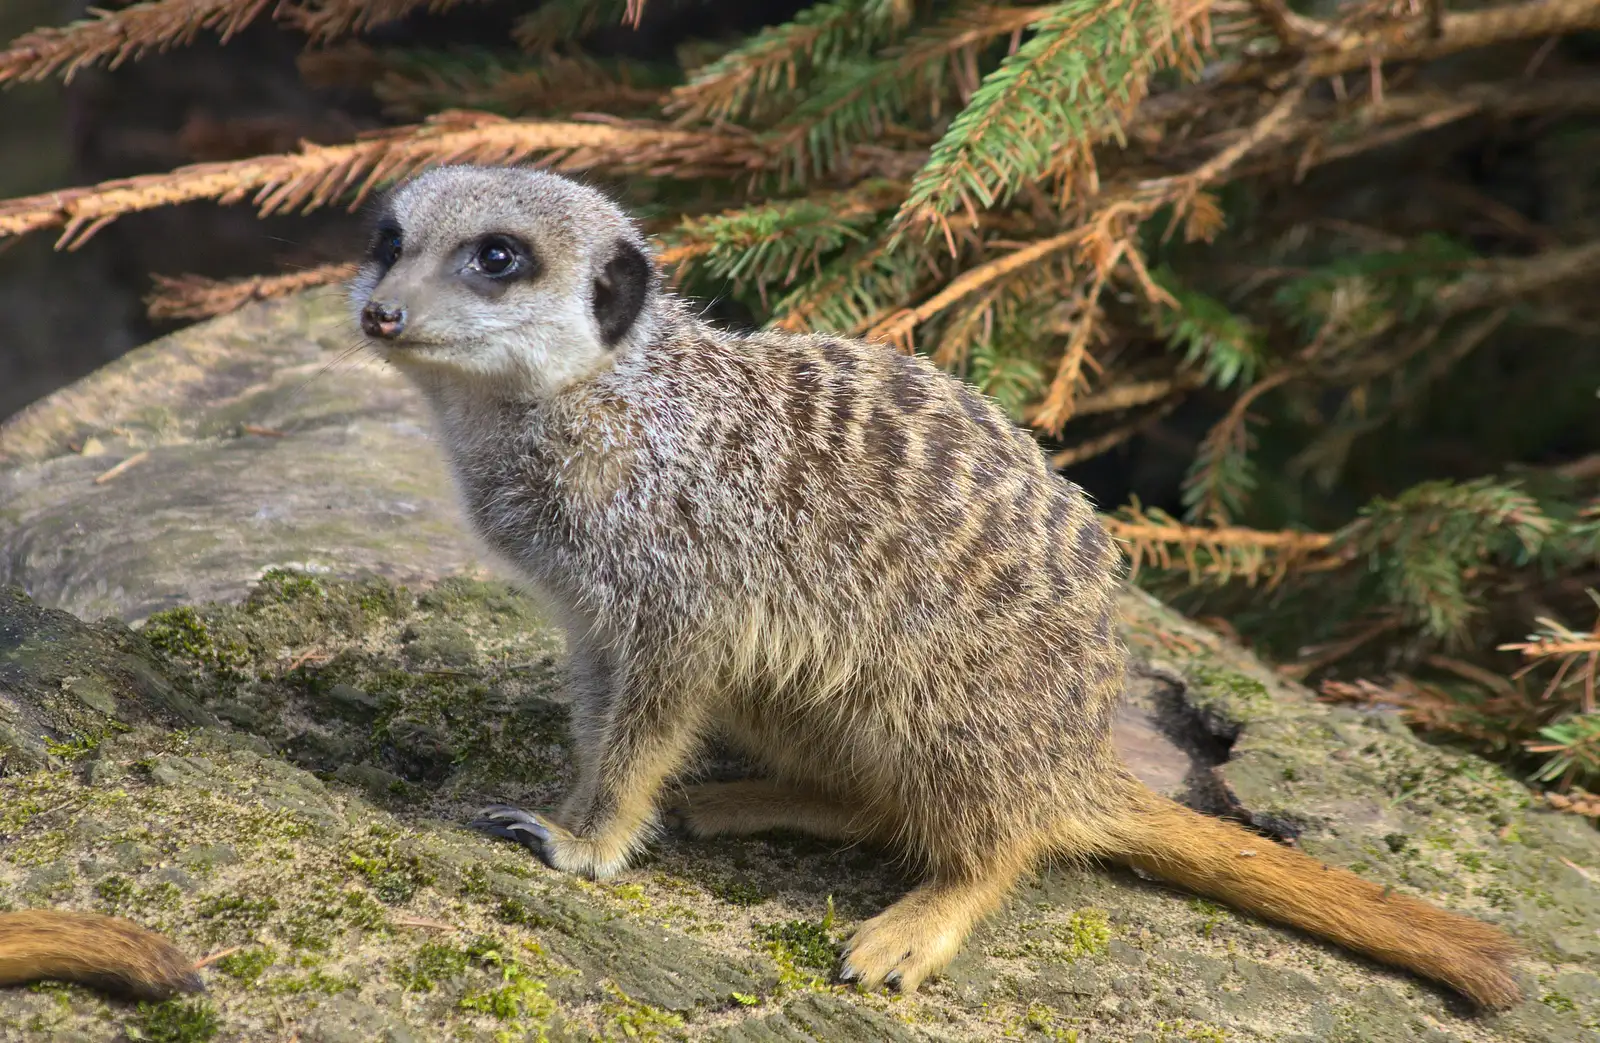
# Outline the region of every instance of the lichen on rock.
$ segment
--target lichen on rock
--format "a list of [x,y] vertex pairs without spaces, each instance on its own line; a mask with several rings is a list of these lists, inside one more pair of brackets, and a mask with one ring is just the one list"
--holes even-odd
[[[12,717],[50,736],[0,776],[0,901],[9,907],[60,906],[126,915],[212,960],[203,996],[132,1007],[74,986],[43,985],[0,994],[0,1038],[231,1040],[637,1039],[1522,1040],[1580,1040],[1600,1022],[1594,885],[1573,867],[1600,866],[1592,831],[1531,806],[1516,785],[1479,760],[1425,747],[1381,719],[1271,692],[1281,712],[1252,726],[1193,694],[1169,709],[1236,736],[1222,776],[1241,810],[1296,823],[1306,849],[1392,885],[1504,923],[1532,948],[1529,1002],[1505,1015],[1475,1018],[1441,990],[1218,906],[1101,866],[1042,867],[1004,912],[978,930],[949,972],[914,996],[868,995],[832,982],[838,941],[910,885],[881,854],[786,836],[703,842],[668,837],[619,880],[598,884],[550,873],[521,849],[470,832],[461,825],[486,800],[552,803],[569,777],[559,639],[536,604],[503,584],[461,578],[413,591],[386,581],[272,572],[242,602],[181,607],[152,616],[136,631],[41,610],[16,591],[5,596],[0,631],[25,654],[4,659]],[[1195,660],[1155,669],[1204,687],[1236,667],[1203,648]],[[1131,626],[1176,624],[1130,603]],[[98,678],[93,704],[69,694],[79,677]]]
[[[1398,889],[1503,925],[1529,950],[1521,969],[1529,1000],[1503,1015],[1475,1016],[1444,990],[1114,867],[1041,866],[939,977],[908,998],[835,985],[828,957],[850,930],[913,885],[884,854],[785,835],[700,842],[668,835],[620,879],[600,885],[550,873],[525,851],[463,827],[488,800],[548,807],[570,778],[560,638],[537,603],[484,576],[415,394],[388,371],[335,363],[348,343],[333,294],[259,303],[144,347],[0,427],[0,580],[27,588],[0,592],[0,908],[64,907],[126,915],[206,958],[206,994],[141,1008],[54,983],[0,991],[0,1041],[161,1041],[714,1040],[732,1043],[937,1040],[1556,1043],[1594,1039],[1600,1024],[1600,836],[1586,822],[1532,805],[1524,788],[1485,760],[1421,743],[1388,715],[1329,705],[1134,589],[1121,604],[1134,659],[1116,743],[1149,785]],[[151,455],[110,482],[94,481],[114,463],[146,448]]]

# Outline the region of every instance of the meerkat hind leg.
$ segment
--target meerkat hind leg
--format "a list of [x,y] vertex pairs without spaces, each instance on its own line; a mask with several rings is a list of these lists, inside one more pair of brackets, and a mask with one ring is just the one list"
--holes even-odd
[[824,796],[769,780],[744,780],[732,782],[698,784],[686,787],[683,794],[671,808],[671,814],[690,835],[698,837],[723,836],[740,836],[782,829],[792,830],[825,839],[853,840],[861,838],[863,831],[853,823],[854,817],[846,805]]
[[978,875],[955,876],[938,874],[877,915],[861,924],[846,943],[840,978],[873,989],[885,984],[897,986],[903,994],[913,992],[925,979],[947,967],[977,922],[1000,905],[1022,872],[1021,867],[1012,860],[980,869]]

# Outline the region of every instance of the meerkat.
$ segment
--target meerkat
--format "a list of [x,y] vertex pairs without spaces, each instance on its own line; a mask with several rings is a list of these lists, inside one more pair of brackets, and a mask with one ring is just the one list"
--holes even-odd
[[[471,528],[554,608],[569,635],[574,781],[553,813],[492,805],[472,825],[526,843],[549,868],[601,880],[619,873],[670,819],[695,838],[786,829],[899,853],[922,875],[915,889],[860,925],[843,945],[840,979],[910,991],[945,968],[977,922],[997,910],[1023,873],[1050,857],[1108,859],[1447,985],[1489,1008],[1516,1003],[1515,942],[1493,926],[1396,893],[1153,793],[1120,762],[1110,735],[1125,672],[1114,598],[1123,577],[1121,556],[1081,489],[1051,470],[1038,442],[977,390],[919,357],[853,338],[768,331],[737,335],[710,326],[667,289],[646,238],[620,206],[594,188],[533,168],[436,167],[393,189],[376,215],[370,254],[349,287],[350,307],[371,348],[416,384],[429,405]],[[679,786],[674,781],[709,737],[720,736],[762,767],[759,779]]]
[[[669,291],[637,225],[601,192],[553,174],[521,168],[438,167],[395,188],[379,208],[369,253],[348,294],[368,346],[412,380],[428,403],[472,529],[561,616],[568,638],[575,777],[560,807],[548,815],[496,804],[471,824],[525,844],[551,869],[601,879],[615,876],[670,820],[695,838],[786,829],[897,853],[923,876],[919,886],[859,926],[843,945],[841,979],[910,992],[944,969],[978,922],[999,908],[1022,874],[1049,858],[1107,859],[1445,984],[1490,1009],[1518,1002],[1513,940],[1490,925],[1399,894],[1153,793],[1121,764],[1110,736],[1125,669],[1115,610],[1122,560],[1082,490],[1052,471],[1036,441],[976,390],[921,358],[849,337],[762,332],[738,336],[708,325]],[[124,921],[37,910],[0,915],[0,985],[55,976],[154,997],[199,986],[191,967],[169,943]],[[673,781],[710,737],[720,736],[764,769],[760,779],[679,786]]]

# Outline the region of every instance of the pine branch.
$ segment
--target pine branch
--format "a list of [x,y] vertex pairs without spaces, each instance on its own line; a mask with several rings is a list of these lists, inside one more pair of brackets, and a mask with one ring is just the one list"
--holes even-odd
[[0,55],[0,83],[39,81],[59,71],[65,81],[70,81],[79,70],[104,61],[110,69],[151,52],[189,44],[203,31],[216,32],[223,43],[260,16],[268,5],[282,0],[151,0],[114,11],[92,10],[93,16],[61,27],[40,28],[15,39]]
[[[1519,652],[1529,663],[1528,669],[1550,660],[1558,660],[1557,670],[1540,698],[1547,701],[1564,686],[1582,686],[1581,707],[1583,713],[1593,715],[1600,706],[1597,696],[1597,685],[1600,681],[1600,619],[1587,634],[1574,631],[1552,619],[1541,617],[1535,620],[1542,628],[1524,641],[1500,644],[1498,650]],[[1590,597],[1600,606],[1600,597],[1590,590]]]
[[506,64],[492,55],[473,58],[455,54],[432,54],[403,51],[370,55],[371,91],[390,115],[412,119],[452,108],[479,110],[512,117],[602,112],[615,116],[629,111],[640,114],[660,106],[668,89],[658,72],[647,70],[642,83],[635,83],[637,67],[623,63],[614,69],[584,56],[547,52],[520,64]]
[[812,93],[769,132],[790,157],[792,177],[801,178],[807,172],[819,176],[837,169],[851,144],[880,135],[885,125],[897,115],[909,113],[914,105],[923,105],[935,115],[949,92],[945,83],[952,74],[961,76],[978,49],[996,39],[1021,32],[1056,9],[1052,6],[1021,8],[981,7],[959,13],[908,38],[904,43],[867,58],[830,62],[820,89]]
[[229,313],[251,302],[292,294],[308,289],[340,282],[354,275],[355,265],[340,263],[274,276],[258,276],[232,280],[215,280],[193,275],[173,277],[154,276],[155,288],[145,299],[147,314],[152,320],[201,319]]
[[1571,247],[1549,250],[1526,258],[1504,259],[1481,263],[1455,284],[1441,289],[1434,300],[1442,315],[1454,315],[1507,302],[1575,280],[1592,278],[1600,273],[1600,239]]
[[1325,40],[1303,40],[1300,47],[1287,48],[1286,55],[1233,61],[1213,69],[1207,79],[1214,83],[1236,83],[1257,80],[1271,81],[1282,72],[1285,57],[1297,64],[1303,62],[1310,76],[1320,78],[1372,67],[1374,63],[1436,60],[1462,51],[1516,41],[1548,37],[1600,27],[1600,6],[1593,0],[1534,0],[1466,12],[1445,12],[1438,18],[1426,14],[1366,31],[1324,26]]
[[1482,479],[1458,484],[1442,481],[1421,483],[1391,500],[1379,499],[1362,509],[1360,517],[1336,533],[1335,550],[1353,559],[1367,558],[1378,592],[1385,601],[1403,610],[1409,622],[1421,627],[1425,635],[1453,642],[1464,639],[1468,622],[1480,609],[1479,596],[1468,583],[1496,560],[1524,561],[1535,556],[1555,526],[1533,498],[1511,484]]
[[[1291,116],[1304,97],[1307,82],[1303,80],[1280,96],[1272,108],[1252,127],[1249,133],[1210,159],[1186,173],[1102,192],[1091,204],[1086,217],[1068,230],[1033,242],[963,272],[935,294],[917,306],[903,309],[874,326],[869,335],[874,339],[905,344],[916,327],[960,301],[1053,256],[1097,241],[1098,249],[1107,251],[1109,242],[1128,239],[1136,226],[1164,207],[1173,206],[1175,221],[1186,215],[1202,200],[1201,189],[1228,178],[1233,167],[1257,146],[1273,137]],[[1203,232],[1210,222],[1201,222],[1196,231]]]
[[1593,0],[1534,0],[1530,2],[1467,12],[1446,12],[1435,27],[1425,18],[1412,21],[1398,33],[1388,28],[1366,37],[1346,40],[1332,53],[1309,55],[1308,72],[1317,78],[1365,67],[1375,58],[1382,61],[1428,61],[1466,50],[1503,43],[1544,37],[1600,27],[1600,5]]
[[636,0],[545,0],[540,6],[519,20],[513,28],[513,38],[519,46],[528,51],[546,50],[559,44],[578,40],[602,26],[627,23],[635,11]]
[[879,242],[851,246],[842,256],[824,265],[820,273],[776,303],[774,327],[793,331],[830,330],[860,334],[898,304],[910,298],[929,273],[924,259],[917,250],[887,249]]
[[1130,236],[1103,234],[1089,240],[1088,260],[1092,275],[1088,286],[1079,293],[1075,302],[1078,315],[1052,381],[1040,406],[1029,418],[1030,422],[1051,434],[1059,434],[1066,422],[1074,416],[1078,393],[1087,387],[1083,371],[1086,365],[1097,365],[1088,355],[1089,342],[1097,332],[1100,319],[1100,295],[1110,276],[1124,258],[1136,256]]
[[[1161,402],[1147,414],[1095,437],[1084,440],[1053,454],[1050,459],[1051,466],[1059,470],[1101,455],[1141,434],[1170,414],[1183,402],[1182,398],[1176,396]],[[1080,405],[1079,416],[1086,412]]]
[[904,184],[883,180],[870,180],[848,190],[789,200],[780,200],[703,217],[689,218],[661,237],[665,248],[661,256],[679,264],[679,278],[687,278],[701,270],[714,277],[733,280],[737,289],[753,284],[764,297],[770,284],[791,284],[807,269],[816,270],[822,257],[851,242],[865,242],[866,231],[903,196]]
[[864,53],[903,26],[910,5],[898,0],[836,0],[814,4],[801,10],[791,22],[761,30],[751,40],[695,72],[688,83],[675,89],[667,110],[685,121],[730,120],[760,114],[774,93],[793,90],[802,74]]
[[641,171],[656,176],[698,177],[711,173],[729,175],[762,167],[770,161],[750,140],[727,134],[690,133],[648,123],[513,121],[483,114],[445,113],[422,124],[399,128],[350,144],[331,146],[306,145],[298,152],[236,161],[194,164],[167,173],[139,176],[0,202],[0,238],[65,225],[57,247],[74,248],[122,214],[202,199],[228,204],[250,199],[262,215],[324,206],[348,195],[354,207],[378,186],[442,163],[513,164],[539,155],[541,162],[566,172],[603,166],[615,171]]
[[284,8],[283,20],[307,35],[311,44],[324,43],[335,38],[365,31],[380,25],[399,20],[424,7],[431,14],[437,14],[462,3],[479,2],[483,0],[308,0],[315,5],[310,7],[297,6]]
[[1146,564],[1167,572],[1182,568],[1194,584],[1206,577],[1218,584],[1241,578],[1253,586],[1265,579],[1269,587],[1279,583],[1292,572],[1323,571],[1342,567],[1344,560],[1329,553],[1335,538],[1328,534],[1287,531],[1271,532],[1239,527],[1205,527],[1184,525],[1157,509],[1143,510],[1134,504],[1103,520],[1112,536],[1127,544],[1133,579]]
[[1393,708],[1412,726],[1461,737],[1494,749],[1505,750],[1510,739],[1508,721],[1526,725],[1538,719],[1537,710],[1518,692],[1498,692],[1478,701],[1465,701],[1456,693],[1400,675],[1384,686],[1362,678],[1350,683],[1327,679],[1320,685],[1319,696],[1326,702]]
[[896,221],[897,230],[920,224],[940,228],[951,212],[992,207],[1053,167],[1079,167],[1092,182],[1092,145],[1121,128],[1143,98],[1152,71],[1171,64],[1194,72],[1199,62],[1194,36],[1202,31],[1208,0],[1072,0],[1039,21],[1035,35],[988,77],[933,150],[927,166],[915,181]]
[[1185,366],[1199,366],[1207,381],[1219,389],[1252,383],[1262,363],[1264,348],[1262,331],[1247,319],[1236,314],[1214,298],[1181,285],[1172,269],[1164,266],[1152,274],[1155,280],[1168,294],[1170,304],[1157,304],[1152,310],[1152,324],[1157,333],[1166,338],[1172,347],[1183,349]]

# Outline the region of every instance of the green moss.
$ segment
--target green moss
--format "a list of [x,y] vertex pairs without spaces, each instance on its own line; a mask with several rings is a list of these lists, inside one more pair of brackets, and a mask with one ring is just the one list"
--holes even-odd
[[1578,1005],[1570,998],[1560,993],[1550,992],[1541,997],[1541,1002],[1552,1009],[1569,1013],[1575,1013]]
[[246,948],[229,954],[218,959],[215,964],[219,971],[240,982],[245,985],[253,984],[276,960],[276,954],[269,948],[263,946]]
[[98,898],[113,910],[125,907],[132,903],[137,890],[132,881],[120,875],[113,875],[104,878],[96,883],[94,890]]
[[314,968],[304,974],[279,978],[269,984],[268,991],[280,995],[294,995],[313,994],[330,996],[360,989],[360,981],[353,977],[330,974],[318,968]]
[[326,952],[331,947],[333,937],[345,930],[378,930],[387,925],[384,907],[361,891],[345,891],[329,886],[313,893],[290,914],[285,924],[288,939],[295,948]]
[[551,926],[551,921],[519,898],[507,896],[498,903],[495,910],[495,918],[504,923],[534,928]]
[[140,1003],[136,1023],[137,1038],[150,1043],[204,1043],[214,1037],[221,1027],[220,1019],[206,999],[170,1001],[156,1004]]
[[744,877],[728,877],[707,883],[706,890],[715,897],[729,904],[741,907],[749,907],[763,904],[771,899],[775,893]]
[[1162,1022],[1157,1025],[1158,1043],[1227,1043],[1227,1035],[1225,1030],[1211,1025],[1190,1023],[1180,1019],[1174,1022]]
[[437,988],[442,982],[464,974],[469,964],[469,954],[464,950],[444,943],[430,942],[422,946],[414,955],[409,967],[399,970],[395,976],[409,992],[430,992]]
[[823,972],[830,972],[837,961],[837,947],[827,924],[801,920],[792,920],[785,922],[757,924],[754,928],[756,935],[774,947],[782,950],[795,965]]
[[1057,1025],[1060,1013],[1043,1002],[1033,1001],[1021,1017],[1022,1024],[1033,1034],[1058,1043],[1078,1043],[1079,1035],[1077,1031]]
[[680,1031],[686,1024],[681,1016],[633,999],[609,981],[606,985],[607,998],[601,1004],[601,1028],[600,1039],[605,1041],[636,1040],[646,1043],[666,1039],[685,1039]]
[[1272,710],[1273,702],[1270,691],[1264,683],[1237,671],[1208,665],[1194,665],[1186,671],[1192,686],[1189,698],[1200,708],[1215,711],[1235,723],[1244,723],[1255,719]]
[[1198,926],[1200,934],[1204,937],[1209,939],[1213,936],[1217,928],[1223,923],[1226,914],[1223,907],[1206,899],[1200,898],[1191,898],[1188,903],[1202,918]]
[[1381,838],[1391,853],[1404,854],[1411,846],[1411,839],[1405,833],[1390,833]]
[[271,896],[215,895],[204,899],[196,906],[196,916],[209,922],[205,931],[212,940],[219,940],[227,937],[252,936],[259,932],[279,906],[277,899]]
[[68,760],[76,760],[97,749],[103,736],[78,735],[66,741],[58,741],[45,737],[44,742],[46,752],[52,756]]
[[410,901],[419,890],[433,882],[433,877],[416,855],[397,852],[392,838],[369,834],[369,836],[347,848],[345,853],[346,865],[357,872],[372,889],[379,899],[387,904],[398,905]]
[[1090,908],[1076,912],[1067,920],[1066,935],[1070,942],[1074,956],[1091,955],[1102,955],[1107,951],[1112,934],[1108,917],[1103,910]]
[[250,657],[247,648],[236,640],[218,638],[196,610],[186,605],[151,615],[140,629],[140,634],[158,653],[181,664],[214,671],[227,677],[236,676],[249,663]]
[[479,938],[467,947],[466,953],[475,963],[499,975],[499,984],[493,987],[469,990],[458,1003],[459,1009],[491,1016],[505,1024],[496,1035],[497,1040],[546,1040],[548,1023],[556,1011],[556,1005],[548,994],[546,985],[526,965],[511,957],[493,939]]
[[1069,963],[1084,957],[1104,955],[1108,949],[1112,934],[1109,918],[1102,909],[1086,908],[1074,912],[1064,920],[1032,918],[1019,922],[1015,929],[1022,939],[1014,944],[1001,944],[991,950],[994,955],[1005,958],[1061,963]]
[[272,568],[265,571],[260,578],[252,595],[252,601],[258,602],[269,601],[285,605],[308,599],[321,600],[328,598],[328,592],[320,580],[307,574],[280,568]]

